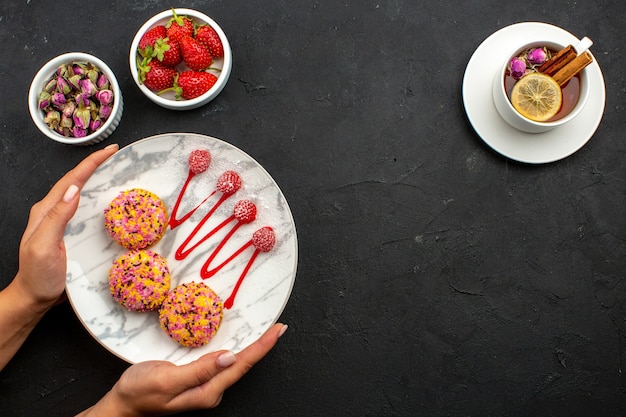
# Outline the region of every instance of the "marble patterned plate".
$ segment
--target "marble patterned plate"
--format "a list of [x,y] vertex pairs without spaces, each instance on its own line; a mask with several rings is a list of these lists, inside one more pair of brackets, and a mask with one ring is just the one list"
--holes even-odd
[[[67,227],[65,235],[68,263],[66,288],[71,305],[87,330],[108,350],[130,363],[152,360],[166,360],[179,364],[187,363],[211,351],[227,349],[237,352],[249,345],[277,321],[287,302],[294,284],[298,258],[297,239],[294,221],[285,197],[275,182],[259,163],[234,146],[218,139],[197,134],[178,133],[158,135],[138,141],[122,149],[102,164],[82,189],[78,211]],[[119,192],[135,187],[149,190],[160,196],[171,211],[189,173],[188,156],[195,149],[208,149],[212,157],[208,170],[194,177],[183,195],[178,218],[192,210],[215,190],[218,177],[226,170],[233,170],[241,176],[244,186],[231,197],[225,200],[203,226],[197,236],[202,236],[232,214],[234,205],[241,199],[252,200],[257,206],[257,219],[253,222],[239,227],[215,258],[216,265],[225,260],[252,237],[253,232],[264,226],[271,226],[275,231],[277,242],[273,249],[256,257],[237,294],[232,308],[226,309],[221,326],[214,338],[204,347],[186,348],[173,341],[159,326],[157,312],[138,313],[128,311],[113,300],[108,287],[108,271],[112,262],[126,251],[111,239],[104,228],[103,210]],[[255,247],[250,247],[210,278],[203,280],[200,275],[200,268],[232,227],[225,227],[201,244],[187,258],[177,261],[173,254],[219,199],[219,192],[199,207],[189,219],[174,229],[168,228],[163,238],[150,249],[167,258],[172,277],[172,286],[191,281],[203,281],[217,292],[223,300],[227,299],[251,257]]]

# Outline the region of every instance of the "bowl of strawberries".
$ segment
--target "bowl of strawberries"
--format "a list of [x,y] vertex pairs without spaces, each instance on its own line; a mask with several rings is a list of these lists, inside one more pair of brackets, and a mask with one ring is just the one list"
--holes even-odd
[[138,30],[131,44],[129,59],[131,73],[135,82],[139,88],[151,101],[165,108],[176,110],[188,110],[202,106],[214,99],[224,88],[229,78],[232,66],[232,52],[227,38],[220,26],[207,15],[193,9],[176,8],[159,13],[152,17]]

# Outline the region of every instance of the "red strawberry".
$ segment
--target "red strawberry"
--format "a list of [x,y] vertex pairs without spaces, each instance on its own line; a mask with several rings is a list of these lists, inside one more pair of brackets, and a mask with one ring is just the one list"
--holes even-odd
[[207,69],[211,66],[212,58],[207,48],[191,37],[187,36],[179,40],[179,42],[182,54],[183,60],[191,70],[199,71]]
[[171,40],[180,41],[181,38],[188,36],[193,36],[194,30],[194,26],[192,20],[186,16],[178,16],[173,9],[173,16],[170,20],[166,25],[166,29],[167,35]]
[[216,76],[207,72],[186,70],[180,73],[177,82],[179,89],[179,96],[185,99],[193,99],[205,93],[214,85],[217,80]]
[[153,47],[153,52],[152,56],[155,57],[165,65],[170,67],[174,67],[182,62],[182,55],[179,44],[177,41],[170,40],[168,37],[164,39],[160,39],[156,41]]
[[266,226],[254,232],[252,239],[253,244],[255,247],[257,249],[264,252],[268,252],[272,250],[276,242],[276,237],[272,227]]
[[166,66],[156,60],[150,60],[152,61],[145,62],[138,65],[139,73],[139,81],[152,91],[158,92],[173,87],[176,74],[178,73],[177,70]]
[[220,58],[224,56],[224,51],[222,42],[219,36],[215,30],[211,26],[207,25],[202,25],[197,28],[196,33],[195,39],[206,47],[209,51],[212,56]]
[[229,195],[234,193],[241,188],[242,184],[241,177],[235,172],[230,170],[224,172],[220,177],[217,182],[217,189],[225,195]]
[[255,220],[257,211],[256,205],[252,202],[248,200],[241,200],[235,205],[233,213],[238,222],[246,224],[250,223]]
[[152,28],[145,32],[139,42],[138,48],[143,51],[148,46],[153,47],[156,41],[160,39],[167,37],[165,25],[160,25]]

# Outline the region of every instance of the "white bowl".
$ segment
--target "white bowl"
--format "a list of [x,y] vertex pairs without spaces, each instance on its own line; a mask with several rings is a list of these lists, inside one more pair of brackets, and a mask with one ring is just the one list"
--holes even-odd
[[587,71],[588,68],[584,68],[579,74],[580,80],[580,86],[579,95],[577,103],[571,111],[563,117],[553,121],[545,122],[534,121],[520,114],[513,106],[507,95],[504,81],[507,68],[511,59],[528,49],[536,47],[546,46],[554,50],[560,50],[566,46],[561,44],[549,41],[534,41],[515,48],[501,66],[494,79],[492,89],[492,93],[494,104],[499,114],[508,124],[521,131],[528,133],[543,133],[565,124],[577,117],[583,109],[586,104],[589,97],[590,89],[589,77]]
[[[181,99],[177,101],[173,92],[169,92],[159,95],[149,89],[139,81],[137,65],[138,45],[144,33],[153,27],[166,24],[173,15],[172,10],[163,11],[150,19],[138,30],[131,44],[129,58],[130,70],[134,81],[147,98],[159,105],[166,108],[176,110],[190,110],[205,105],[216,97],[224,88],[229,78],[232,67],[232,52],[227,37],[219,25],[212,19],[206,15],[196,10],[183,8],[175,8],[174,10],[178,16],[188,16],[197,24],[207,24],[215,30],[219,36],[222,42],[224,51],[224,58],[214,58],[213,68],[222,69],[218,72],[210,71],[219,78],[211,89],[202,95],[193,99],[187,100]],[[188,69],[184,64],[180,64],[178,68],[181,70]]]
[[[100,59],[92,55],[79,52],[71,52],[57,56],[49,61],[36,73],[30,86],[28,99],[29,111],[33,121],[40,131],[45,135],[51,139],[64,144],[83,145],[90,145],[100,142],[109,136],[118,126],[122,116],[123,110],[123,97],[117,80],[112,70]],[[107,77],[114,95],[114,102],[111,115],[99,129],[87,136],[78,138],[70,137],[66,137],[50,129],[48,125],[44,122],[44,115],[43,111],[39,109],[38,101],[39,95],[48,81],[51,79],[58,67],[64,64],[74,62],[85,63],[89,62],[97,66]]]

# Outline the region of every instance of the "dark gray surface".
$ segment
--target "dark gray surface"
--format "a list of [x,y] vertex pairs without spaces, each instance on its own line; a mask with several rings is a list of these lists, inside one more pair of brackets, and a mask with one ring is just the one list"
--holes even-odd
[[[615,416],[626,415],[624,367],[626,356],[626,249],[624,135],[626,131],[624,57],[626,14],[622,0],[441,2],[411,1],[206,1],[173,3],[161,1],[55,2],[5,0],[0,7],[1,175],[2,288],[17,272],[17,249],[29,209],[60,176],[90,152],[113,142],[122,145],[163,132],[197,132],[227,140],[257,159],[279,183],[293,211],[299,235],[300,257],[295,289],[281,320],[291,327],[274,351],[226,395],[217,410],[193,412],[184,415],[247,416]],[[608,103],[598,132],[584,148],[564,161],[536,166],[513,163],[490,150],[473,131],[463,111],[461,86],[464,69],[474,49],[495,30],[519,21],[544,21],[595,41],[592,49],[604,73]],[[50,312],[0,376],[0,416],[68,416],[94,403],[117,379],[127,365],[106,351],[85,331],[67,304]],[[185,113],[161,109],[144,98],[131,80],[126,56],[134,33],[149,17],[172,6],[194,7],[213,17],[228,35],[234,51],[234,68],[228,85],[214,103]],[[109,64],[120,79],[126,108],[117,132],[100,145],[85,148],[54,144],[38,132],[28,114],[26,96],[32,76],[47,59],[70,50],[93,53]]]

